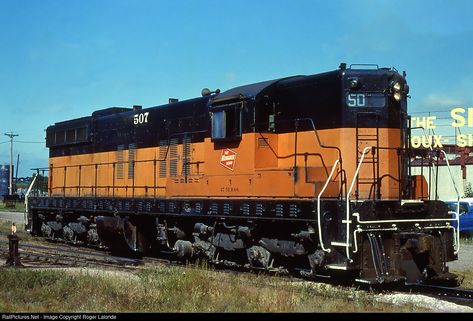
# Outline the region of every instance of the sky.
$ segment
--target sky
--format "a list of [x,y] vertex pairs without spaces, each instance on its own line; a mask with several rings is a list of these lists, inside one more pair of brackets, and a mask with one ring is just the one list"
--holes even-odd
[[30,176],[33,168],[48,166],[48,151],[45,145],[45,129],[56,122],[90,115],[95,110],[115,106],[130,107],[135,104],[147,107],[165,104],[169,98],[187,99],[199,96],[203,87],[226,90],[236,86],[293,75],[308,75],[337,69],[340,63],[372,63],[406,72],[411,94],[407,109],[413,113],[448,110],[454,107],[473,108],[473,0],[392,0],[338,0],[334,1],[304,0],[201,0],[197,1],[119,0],[0,0],[0,141],[0,164],[8,164],[10,157],[9,138],[2,133],[12,132],[19,135],[14,141],[14,160],[20,154],[19,176]]

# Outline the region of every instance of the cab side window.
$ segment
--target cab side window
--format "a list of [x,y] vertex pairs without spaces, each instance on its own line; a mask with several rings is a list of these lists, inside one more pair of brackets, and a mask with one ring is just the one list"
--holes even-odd
[[219,111],[217,112],[213,112],[212,115],[212,139],[221,139],[225,138],[226,130],[226,115],[224,111]]
[[242,102],[236,102],[238,103],[221,104],[223,105],[212,106],[211,117],[211,132],[213,141],[221,141],[230,140],[241,139],[242,133]]

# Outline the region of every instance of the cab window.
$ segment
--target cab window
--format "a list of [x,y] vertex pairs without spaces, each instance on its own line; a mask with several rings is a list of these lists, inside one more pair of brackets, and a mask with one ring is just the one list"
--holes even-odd
[[212,115],[212,139],[221,139],[225,138],[226,128],[226,115],[224,111],[219,111],[217,112],[213,112]]
[[241,139],[242,131],[242,116],[241,109],[242,103],[238,101],[237,103],[233,103],[215,106],[212,108],[211,115],[211,132],[213,141],[221,141],[226,140]]

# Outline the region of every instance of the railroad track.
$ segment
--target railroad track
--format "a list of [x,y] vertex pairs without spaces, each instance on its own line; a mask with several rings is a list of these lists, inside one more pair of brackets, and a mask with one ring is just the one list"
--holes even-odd
[[420,284],[407,283],[403,292],[426,295],[435,298],[466,306],[473,308],[473,290],[466,289],[432,285]]
[[468,299],[473,301],[473,290],[466,289],[460,288],[455,288],[440,286],[421,284],[408,283],[404,286],[407,288],[407,291],[419,293],[429,293],[441,297],[445,297],[463,299]]
[[[140,260],[123,257],[112,256],[98,251],[87,249],[76,249],[69,246],[53,247],[28,243],[20,243],[19,250],[19,254],[21,262],[32,267],[106,267],[123,270],[129,270],[136,269],[136,267],[144,263]],[[0,256],[6,258],[8,255],[8,242],[0,240],[0,244],[6,244],[0,247]]]
[[[131,272],[135,271],[139,268],[145,266],[161,265],[170,266],[184,266],[183,262],[174,261],[170,259],[151,257],[133,258],[110,255],[102,249],[93,249],[75,246],[62,243],[59,247],[55,242],[53,246],[20,242],[19,253],[22,262],[28,266],[33,267],[46,267],[50,268],[59,267],[98,267]],[[410,283],[387,290],[380,288],[375,289],[374,291],[379,293],[383,292],[421,294],[462,305],[473,307],[473,290],[421,284]],[[304,280],[308,282],[319,282],[330,283],[330,280],[317,278],[295,277],[290,274],[276,274],[286,279],[288,283],[299,283]],[[248,269],[240,269],[236,270],[234,267],[223,264],[212,270],[223,273],[237,274],[242,271],[248,271]],[[8,241],[0,240],[0,257],[7,258],[8,254]],[[266,283],[255,282],[251,282],[251,285],[257,287],[269,287],[273,286]],[[186,267],[193,269],[203,269],[199,264],[187,264]],[[337,284],[348,289],[353,291],[353,287],[348,286],[341,284]],[[360,287],[359,290],[372,291],[373,289]],[[315,289],[313,294],[320,294]],[[268,273],[268,275],[273,275],[276,273]]]

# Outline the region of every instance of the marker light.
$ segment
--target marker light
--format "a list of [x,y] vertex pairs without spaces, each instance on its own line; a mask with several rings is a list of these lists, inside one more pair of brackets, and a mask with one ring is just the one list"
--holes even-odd
[[350,80],[350,87],[353,89],[358,87],[359,83],[358,79],[356,78],[354,78]]

